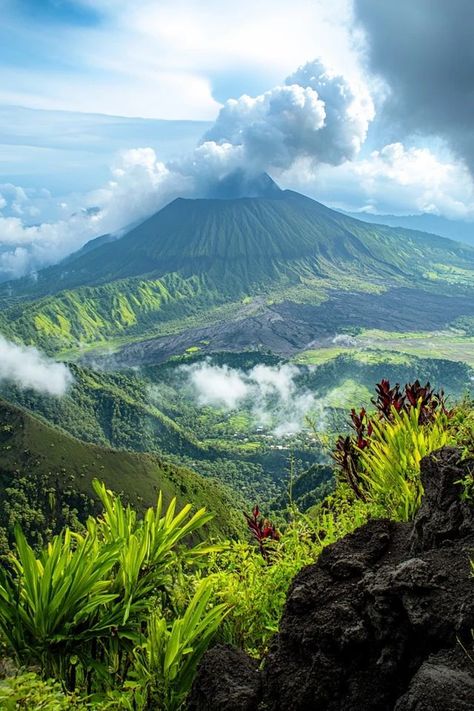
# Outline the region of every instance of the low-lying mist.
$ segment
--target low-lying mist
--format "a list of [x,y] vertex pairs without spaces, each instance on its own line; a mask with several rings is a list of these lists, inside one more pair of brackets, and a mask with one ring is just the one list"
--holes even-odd
[[181,370],[186,376],[186,381],[191,395],[199,406],[210,406],[229,412],[242,409],[249,411],[256,425],[272,431],[275,435],[280,436],[299,433],[304,427],[306,416],[315,410],[317,403],[314,395],[307,389],[298,384],[297,379],[299,372],[296,366],[289,364],[270,366],[259,364],[248,371],[232,368],[226,365],[215,365],[208,361],[182,366]]
[[6,381],[14,384],[22,389],[30,389],[42,393],[59,397],[64,395],[73,381],[72,375],[68,368],[62,363],[58,363],[44,355],[34,347],[21,346],[9,341],[0,335],[0,381]]

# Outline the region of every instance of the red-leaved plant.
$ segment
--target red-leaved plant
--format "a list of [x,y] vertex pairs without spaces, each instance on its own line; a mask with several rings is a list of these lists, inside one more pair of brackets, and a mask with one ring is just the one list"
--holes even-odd
[[277,541],[280,539],[280,534],[272,522],[260,515],[260,511],[258,505],[255,505],[251,515],[244,512],[248,527],[258,544],[260,552],[265,560],[269,561],[269,550],[266,542],[270,540]]
[[359,469],[360,453],[370,445],[370,441],[373,431],[373,419],[393,421],[394,413],[409,412],[415,407],[419,407],[419,424],[425,424],[433,422],[438,413],[443,413],[449,417],[452,412],[447,409],[445,396],[443,391],[435,392],[428,381],[423,387],[419,380],[405,385],[403,390],[398,383],[391,387],[389,380],[383,379],[376,387],[376,398],[372,399],[375,409],[372,419],[368,416],[366,410],[362,409],[358,414],[353,408],[350,415],[351,426],[355,434],[339,437],[336,442],[335,449],[332,456],[345,479],[358,498],[365,500]]

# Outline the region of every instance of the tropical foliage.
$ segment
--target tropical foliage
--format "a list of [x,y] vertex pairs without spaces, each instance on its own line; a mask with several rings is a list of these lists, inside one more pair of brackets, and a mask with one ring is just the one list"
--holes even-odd
[[[180,600],[174,591],[185,567],[198,564],[215,549],[207,544],[190,544],[193,535],[212,517],[202,509],[192,515],[190,504],[177,513],[175,499],[164,512],[161,495],[155,508],[149,508],[141,520],[130,506],[124,507],[120,499],[95,481],[95,488],[104,508],[102,516],[88,519],[85,533],[72,532],[68,527],[37,555],[20,529],[16,529],[16,552],[9,555],[6,568],[0,572],[0,632],[20,666],[39,667],[45,677],[60,680],[68,691],[82,690],[88,694],[102,694],[121,686],[128,677],[158,663],[162,664],[164,685],[156,690],[163,708],[174,708],[213,632],[226,611],[222,605],[208,609],[210,592],[203,581],[188,606],[185,598]],[[169,630],[167,618],[169,614],[176,616]],[[137,650],[144,650],[146,656],[141,659]],[[179,607],[185,607],[181,617]]]
[[387,515],[397,520],[411,520],[421,502],[422,490],[419,474],[420,462],[423,457],[446,444],[448,440],[448,426],[451,413],[447,410],[443,392],[435,393],[428,382],[424,387],[418,380],[402,388],[397,384],[391,388],[389,380],[383,380],[376,386],[377,396],[373,401],[375,412],[370,416],[363,408],[358,414],[353,408],[351,415],[353,434],[339,437],[333,456],[343,477],[358,499],[371,504],[380,505]]
[[[467,400],[448,410],[442,394],[416,382],[401,389],[383,381],[378,387],[373,412],[351,412],[354,435],[340,440],[334,456],[339,465],[334,492],[303,514],[290,496],[276,523],[263,515],[258,505],[247,515],[248,539],[214,542],[198,542],[199,534],[211,516],[202,509],[193,514],[189,505],[178,511],[174,500],[166,509],[160,494],[157,505],[142,516],[96,480],[93,487],[104,512],[88,519],[82,531],[67,526],[38,552],[28,543],[19,525],[15,531],[15,546],[0,574],[0,638],[6,652],[18,667],[18,674],[0,682],[0,701],[5,708],[35,708],[54,711],[66,708],[126,709],[136,711],[158,708],[171,711],[182,708],[200,659],[211,640],[232,643],[259,658],[265,652],[278,625],[290,583],[300,569],[316,560],[322,549],[375,516],[407,521],[415,514],[421,498],[420,458],[447,443],[462,447],[465,457],[473,454],[474,415],[472,403]],[[472,497],[472,480],[458,481],[460,498]],[[349,471],[345,452],[352,457]]]

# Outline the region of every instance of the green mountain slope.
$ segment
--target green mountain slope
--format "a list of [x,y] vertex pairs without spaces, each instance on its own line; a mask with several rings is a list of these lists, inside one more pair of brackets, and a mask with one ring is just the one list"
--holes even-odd
[[94,497],[91,482],[94,477],[101,479],[114,491],[123,493],[126,499],[140,509],[156,504],[157,491],[162,491],[165,503],[176,497],[180,506],[191,501],[195,507],[204,506],[216,515],[210,526],[213,533],[235,534],[241,527],[240,516],[234,509],[226,489],[213,481],[204,479],[191,470],[166,462],[157,455],[115,450],[81,442],[70,435],[40,420],[23,409],[0,399],[0,489],[2,497],[1,516],[6,517],[22,487],[18,484],[22,478],[35,482],[39,505],[44,510],[56,504],[48,500],[47,491],[53,488],[56,499],[64,498],[61,504],[90,510],[90,499]]
[[[103,447],[154,453],[174,465],[185,465],[201,475],[217,479],[233,489],[237,506],[248,507],[257,501],[262,505],[287,491],[289,459],[293,456],[301,470],[324,460],[325,454],[305,428],[293,436],[276,435],[270,423],[263,427],[254,410],[252,401],[240,404],[236,410],[202,405],[196,399],[186,371],[181,366],[206,362],[199,354],[169,361],[162,365],[119,372],[100,372],[73,365],[74,384],[60,400],[1,382],[0,395],[83,441]],[[471,384],[472,371],[463,363],[376,351],[364,350],[359,352],[335,355],[317,365],[297,366],[295,385],[299,393],[310,391],[315,395],[314,412],[308,412],[319,428],[333,434],[346,425],[347,408],[355,404],[369,406],[374,383],[384,378],[403,383],[418,377],[435,383],[457,398],[466,392]],[[282,362],[277,357],[253,353],[221,353],[213,356],[212,364],[229,368],[235,373],[248,372],[257,365],[275,366]],[[272,419],[272,402],[267,404],[267,423]],[[311,364],[311,351],[304,356]]]
[[207,275],[210,280],[227,284],[228,292],[284,275],[303,276],[306,270],[318,277],[346,264],[359,267],[368,275],[380,280],[383,276],[420,275],[426,271],[426,262],[433,263],[442,259],[446,262],[474,264],[474,250],[446,239],[413,231],[371,225],[340,214],[311,199],[291,191],[280,191],[271,197],[228,199],[177,199],[115,242],[105,244],[40,273],[34,286],[23,284],[25,291],[34,295],[49,294],[85,285],[93,286],[131,277],[151,275],[157,278],[176,272],[184,278]]
[[232,199],[177,199],[118,240],[99,244],[70,257],[63,263],[42,271],[35,280],[25,279],[2,286],[0,293],[3,317],[11,333],[26,341],[39,344],[52,352],[110,342],[114,345],[183,329],[183,318],[197,326],[224,318],[219,310],[227,307],[237,311],[243,302],[265,303],[286,300],[296,303],[329,303],[335,292],[359,292],[378,293],[387,289],[414,286],[428,291],[450,289],[470,290],[474,281],[474,249],[443,238],[414,231],[368,224],[334,211],[298,193],[276,190],[263,197]]
[[[177,398],[176,385],[170,388],[166,387],[166,380],[173,375],[165,370],[162,378],[154,374],[147,378],[133,371],[118,373],[105,373],[71,365],[75,382],[66,395],[59,399],[46,396],[5,383],[1,384],[0,393],[8,400],[40,416],[49,422],[83,441],[106,447],[143,452],[154,452],[177,464],[185,463],[193,470],[205,476],[219,479],[231,487],[242,498],[241,505],[247,504],[277,491],[287,475],[288,451],[269,451],[265,446],[249,447],[245,442],[235,441],[233,429],[229,436],[222,436],[217,425],[222,421],[222,413],[211,416],[209,412],[203,412],[187,398]],[[309,464],[314,461],[318,453],[306,453]]]

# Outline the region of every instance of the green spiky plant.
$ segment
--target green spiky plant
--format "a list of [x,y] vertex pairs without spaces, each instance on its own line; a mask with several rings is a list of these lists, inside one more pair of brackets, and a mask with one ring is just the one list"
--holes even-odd
[[406,521],[412,520],[421,503],[423,491],[420,475],[420,463],[422,458],[447,444],[449,440],[445,414],[438,414],[433,423],[425,424],[420,419],[420,405],[407,411],[399,412],[394,411],[392,421],[374,422],[369,446],[360,452],[361,471],[360,476],[365,497],[368,503],[379,505],[387,516],[395,520]]
[[151,614],[148,622],[146,639],[135,649],[133,666],[127,688],[133,692],[133,700],[136,709],[160,708],[166,711],[177,711],[182,705],[185,698],[191,687],[199,661],[229,610],[228,606],[222,603],[209,608],[213,591],[208,581],[202,580],[183,614],[169,622],[158,609]]
[[141,520],[130,507],[123,507],[119,497],[106,490],[103,484],[95,482],[94,487],[104,507],[103,517],[88,520],[86,534],[73,533],[67,527],[62,534],[54,537],[38,557],[19,528],[15,531],[16,551],[9,556],[8,564],[0,573],[0,632],[21,666],[37,665],[45,677],[53,677],[62,681],[69,690],[80,688],[88,692],[108,690],[125,678],[131,663],[134,649],[143,642],[153,596],[159,595],[162,602],[170,599],[174,573],[184,564],[195,561],[208,554],[212,547],[190,544],[190,536],[211,518],[202,508],[192,516],[190,506],[186,506],[177,514],[175,500],[163,513],[161,495],[155,509],[149,509]]
[[428,381],[424,387],[418,380],[401,388],[398,383],[391,388],[389,380],[383,380],[376,385],[377,398],[372,400],[376,410],[371,416],[363,408],[358,414],[353,408],[351,415],[352,435],[338,437],[333,457],[337,464],[341,480],[352,490],[356,498],[370,506],[378,508],[383,515],[401,521],[411,520],[419,507],[423,491],[420,476],[420,463],[422,458],[454,440],[453,428],[449,423],[455,411],[447,409],[443,391],[435,392]]

